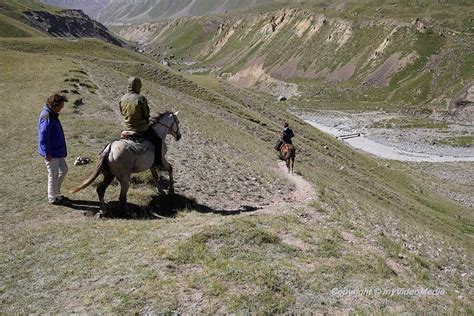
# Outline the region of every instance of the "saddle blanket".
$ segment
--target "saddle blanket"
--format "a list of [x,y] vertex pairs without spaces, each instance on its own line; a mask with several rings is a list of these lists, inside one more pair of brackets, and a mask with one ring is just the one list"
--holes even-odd
[[150,150],[154,152],[154,147],[152,143],[149,141],[143,138],[144,139],[139,139],[135,141],[134,141],[127,139],[121,139],[121,141],[125,142],[130,149],[134,152],[138,154],[140,154]]

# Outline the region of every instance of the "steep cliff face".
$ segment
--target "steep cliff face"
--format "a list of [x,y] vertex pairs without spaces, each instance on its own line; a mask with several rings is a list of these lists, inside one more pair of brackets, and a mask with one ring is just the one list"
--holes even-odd
[[369,102],[388,102],[401,105],[427,104],[440,107],[469,81],[472,81],[472,75],[462,69],[472,69],[472,60],[467,57],[473,48],[468,33],[455,32],[444,26],[444,22],[428,18],[401,19],[384,17],[371,19],[349,18],[339,15],[288,7],[267,12],[197,18],[181,18],[166,22],[126,27],[119,33],[122,37],[146,42],[149,51],[175,56],[179,59],[192,59],[199,62],[199,67],[204,67],[233,81],[244,86],[257,86],[276,95],[283,93],[297,94],[292,84],[298,84],[298,91],[307,96],[331,100]]
[[26,24],[58,37],[74,37],[79,38],[83,37],[92,38],[96,38],[122,47],[125,43],[111,34],[107,28],[98,22],[89,18],[89,17],[80,10],[64,10],[57,14],[45,11],[23,11],[23,20]]

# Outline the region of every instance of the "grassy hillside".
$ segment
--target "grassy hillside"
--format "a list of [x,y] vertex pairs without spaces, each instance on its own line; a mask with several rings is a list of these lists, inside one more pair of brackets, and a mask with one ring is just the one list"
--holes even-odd
[[126,45],[126,43],[110,34],[109,30],[101,24],[91,19],[80,10],[63,10],[58,7],[51,6],[43,4],[38,0],[19,1],[15,0],[2,0],[0,3],[0,38],[10,38],[31,37],[50,36],[68,38],[96,38],[120,46]]
[[[467,277],[472,269],[473,212],[437,196],[418,173],[397,162],[383,162],[356,152],[288,114],[286,109],[269,97],[237,87],[217,78],[191,75],[184,77],[146,57],[94,40],[71,41],[48,38],[0,39],[0,87],[3,97],[1,133],[1,172],[3,180],[0,201],[2,235],[0,267],[1,275],[0,309],[3,313],[86,312],[154,312],[198,313],[261,312],[434,312],[471,313],[473,308],[469,295],[473,286]],[[134,176],[129,194],[130,206],[139,213],[138,219],[95,220],[82,213],[99,208],[94,186],[69,197],[77,200],[72,208],[49,206],[46,201],[46,169],[36,150],[36,120],[45,99],[54,91],[65,90],[71,98],[61,116],[68,142],[70,171],[64,186],[66,190],[76,185],[91,172],[92,166],[72,166],[73,157],[80,155],[94,158],[106,143],[118,136],[121,126],[117,103],[126,86],[127,77],[140,76],[154,113],[167,109],[179,110],[183,139],[179,142],[169,141],[171,162],[175,166],[176,196],[156,195],[151,186],[151,176],[146,173]],[[296,170],[315,186],[314,201],[285,203],[282,197],[291,196],[292,186],[275,168],[276,163],[272,147],[283,121],[289,121],[296,132],[297,155]],[[442,288],[445,292],[440,296],[371,295],[350,297],[337,295],[336,288],[431,288]],[[117,198],[119,187],[113,184],[105,197],[112,201]],[[165,218],[151,221],[147,215],[152,210]],[[241,205],[264,208],[248,212],[239,211]],[[108,206],[117,209],[116,202]]]
[[275,95],[292,94],[285,89],[285,82],[298,85],[300,107],[371,109],[382,107],[386,109],[421,108],[428,110],[445,110],[447,102],[472,81],[472,34],[474,24],[469,16],[472,6],[462,1],[424,4],[404,1],[380,2],[339,1],[331,4],[322,2],[288,6],[283,3],[262,6],[248,13],[196,18],[184,18],[174,21],[125,28],[119,33],[126,38],[145,38],[152,55],[160,54],[159,58],[172,55],[179,60],[194,60],[200,62],[187,68],[206,67],[215,74],[220,75],[244,86],[256,86]]
[[32,0],[28,1],[0,0],[0,37],[26,37],[45,36],[44,33],[34,28],[23,23],[21,19],[23,11],[28,10],[42,10],[51,12],[56,10],[52,7],[40,3],[40,2]]

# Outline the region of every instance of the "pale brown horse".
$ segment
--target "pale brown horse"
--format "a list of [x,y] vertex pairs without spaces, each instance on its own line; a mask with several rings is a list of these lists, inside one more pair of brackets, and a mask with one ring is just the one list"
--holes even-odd
[[[107,188],[116,177],[119,182],[121,187],[120,198],[121,207],[123,211],[127,211],[127,194],[132,173],[137,173],[147,170],[151,171],[155,181],[157,189],[159,189],[159,184],[158,173],[153,165],[154,161],[154,151],[148,150],[143,153],[135,153],[126,142],[122,140],[118,140],[108,144],[101,153],[95,169],[89,177],[79,186],[71,190],[73,193],[81,190],[92,184],[99,175],[103,174],[104,178],[101,184],[97,187],[97,191],[101,207],[100,212],[101,216],[106,216],[107,212],[104,197]],[[172,166],[166,159],[167,149],[165,139],[167,134],[171,134],[177,142],[181,137],[177,115],[179,113],[165,112],[150,120],[150,125],[158,136],[162,138],[162,148],[157,150],[161,150],[162,163],[164,168],[168,171],[170,183],[169,192],[173,193],[173,183]],[[153,147],[150,142],[149,146]]]
[[288,173],[292,172],[292,175],[294,170],[295,152],[295,148],[292,144],[284,143],[280,148],[280,156],[282,160],[284,160],[288,169]]

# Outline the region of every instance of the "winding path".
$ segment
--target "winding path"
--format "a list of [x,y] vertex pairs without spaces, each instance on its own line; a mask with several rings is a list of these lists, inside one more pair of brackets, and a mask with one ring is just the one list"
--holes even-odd
[[289,207],[294,208],[292,207],[304,205],[315,198],[315,189],[312,183],[306,180],[302,176],[295,174],[288,174],[286,166],[284,161],[279,161],[275,169],[278,173],[284,177],[294,186],[294,190],[290,194],[286,196],[279,195],[275,194],[273,202],[267,204],[261,205],[261,211],[265,213],[269,213],[277,210],[279,211],[284,209],[288,210]]

